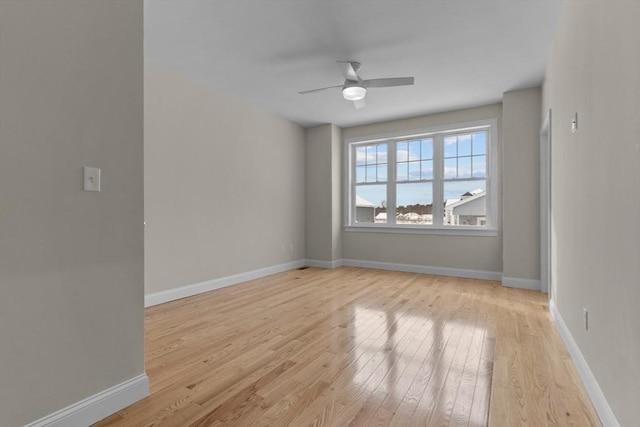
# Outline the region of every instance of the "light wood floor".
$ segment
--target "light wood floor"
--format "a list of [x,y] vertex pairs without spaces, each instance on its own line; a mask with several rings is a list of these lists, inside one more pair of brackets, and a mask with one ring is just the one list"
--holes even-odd
[[309,269],[295,270],[146,309],[146,369],[151,381],[151,396],[100,422],[95,426],[294,426],[402,425],[508,426],[598,426],[599,422],[548,314],[546,296],[536,292],[505,288],[495,282],[343,267],[333,270]]

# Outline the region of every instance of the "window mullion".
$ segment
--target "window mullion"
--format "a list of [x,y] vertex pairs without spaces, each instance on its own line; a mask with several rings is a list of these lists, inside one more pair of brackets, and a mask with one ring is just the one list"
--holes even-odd
[[396,141],[388,141],[387,154],[388,163],[387,174],[387,205],[386,209],[387,215],[387,225],[396,225],[396,169],[397,165],[396,160]]
[[443,226],[443,215],[444,207],[443,192],[444,160],[444,149],[443,145],[444,138],[442,134],[438,134],[434,136],[434,160],[433,165],[434,169],[433,186],[433,197],[432,216],[433,226]]

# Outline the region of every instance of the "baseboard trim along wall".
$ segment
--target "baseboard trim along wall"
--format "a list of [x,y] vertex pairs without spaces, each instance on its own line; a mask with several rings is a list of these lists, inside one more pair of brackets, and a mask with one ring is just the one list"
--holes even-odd
[[539,291],[541,290],[540,285],[540,281],[538,280],[507,277],[502,276],[502,285],[506,287],[534,290]]
[[579,375],[595,409],[604,427],[619,427],[620,425],[617,420],[586,361],[567,326],[557,308],[553,300],[549,300],[549,309],[557,327],[559,333],[577,369]]
[[501,281],[503,286],[536,290],[540,290],[540,282],[536,280],[503,277],[501,272],[453,268],[418,265],[393,263],[351,259],[340,259],[331,261],[308,259],[305,259],[246,272],[167,290],[145,295],[145,307],[152,306],[196,295],[213,290],[268,276],[274,274],[305,266],[330,269],[346,266],[408,272],[445,276],[488,280]]
[[503,275],[499,272],[452,268],[416,265],[394,263],[349,259],[343,259],[339,261],[339,265],[377,269],[428,274],[444,276],[479,279],[500,281]]
[[339,259],[340,260],[329,261],[319,260],[307,259],[306,261],[306,265],[310,267],[324,268],[329,269],[337,268],[338,267],[343,266],[343,260]]
[[145,307],[148,307],[210,291],[271,275],[307,265],[306,260],[303,259],[287,263],[259,269],[207,281],[149,294],[145,296]]
[[89,426],[142,399],[149,395],[149,380],[146,374],[142,374],[105,390],[31,423],[24,427],[58,427],[81,426]]

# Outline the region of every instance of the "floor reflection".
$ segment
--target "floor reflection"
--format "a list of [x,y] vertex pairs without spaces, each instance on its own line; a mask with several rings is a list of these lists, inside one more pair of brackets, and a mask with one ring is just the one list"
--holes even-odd
[[377,308],[371,305],[357,304],[353,306],[352,322],[347,324],[353,341],[352,362],[351,369],[353,373],[351,386],[356,395],[385,394],[384,404],[408,417],[421,417],[429,424],[437,425],[448,420],[466,419],[473,426],[487,425],[492,362],[486,357],[493,352],[486,348],[486,326],[479,318],[443,317],[441,308],[436,304],[409,304],[405,305],[395,309]]

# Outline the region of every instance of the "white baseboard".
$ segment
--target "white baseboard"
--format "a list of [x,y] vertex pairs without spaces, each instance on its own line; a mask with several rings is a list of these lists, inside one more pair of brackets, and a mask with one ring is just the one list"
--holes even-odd
[[120,410],[148,396],[149,394],[149,380],[146,374],[142,374],[138,376],[105,390],[31,423],[24,427],[53,427],[88,426],[107,417]]
[[577,369],[579,375],[595,409],[604,427],[619,427],[620,425],[617,420],[586,361],[557,308],[553,300],[549,300],[549,308],[560,335]]
[[408,272],[457,277],[500,281],[503,275],[499,272],[451,268],[404,264],[381,262],[350,259],[342,259],[341,265],[347,266],[387,270]]
[[145,307],[148,307],[214,290],[267,276],[296,268],[302,267],[306,265],[306,260],[300,260],[264,268],[211,280],[203,282],[149,294],[145,296]]
[[534,290],[539,291],[541,290],[540,285],[540,281],[538,280],[507,277],[502,276],[502,285],[506,287]]
[[306,265],[312,267],[331,269],[333,269],[339,267],[343,265],[343,261],[342,259],[331,261],[330,261],[307,259],[306,261]]
[[331,269],[343,266],[347,266],[398,271],[420,273],[437,275],[500,281],[502,286],[540,291],[540,280],[505,277],[499,272],[476,270],[416,265],[349,259],[342,259],[333,261],[329,261],[306,259],[306,266]]

